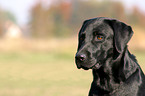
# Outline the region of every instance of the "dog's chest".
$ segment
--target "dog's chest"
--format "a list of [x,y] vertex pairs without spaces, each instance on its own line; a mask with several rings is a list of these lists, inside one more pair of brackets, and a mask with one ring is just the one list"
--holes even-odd
[[122,84],[119,88],[115,90],[111,93],[108,95],[106,96],[137,96],[138,92],[138,86],[137,82],[134,82],[134,84]]

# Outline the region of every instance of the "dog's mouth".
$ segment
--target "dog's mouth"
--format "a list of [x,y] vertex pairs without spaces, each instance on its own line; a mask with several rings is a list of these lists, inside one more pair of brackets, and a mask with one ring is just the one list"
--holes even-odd
[[100,69],[101,66],[103,66],[99,63],[97,63],[93,66],[92,67],[91,69],[97,69],[95,70]]
[[77,68],[79,69],[81,68],[85,70],[93,69],[97,70],[101,68],[99,67],[103,66],[99,63],[97,63],[92,66],[88,68],[89,67],[81,66]]

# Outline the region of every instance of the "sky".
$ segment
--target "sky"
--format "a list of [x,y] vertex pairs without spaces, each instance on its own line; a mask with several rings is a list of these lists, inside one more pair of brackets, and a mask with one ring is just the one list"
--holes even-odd
[[124,2],[122,3],[126,6],[125,7],[130,9],[131,8],[134,6],[137,6],[140,10],[141,11],[145,13],[145,0],[113,0],[115,1],[119,1]]
[[[23,25],[27,24],[30,18],[30,9],[40,0],[0,0],[0,8],[5,9],[3,10],[7,10],[14,14],[17,19],[18,24]],[[132,6],[137,6],[141,11],[145,13],[145,0],[111,0],[114,1],[118,1],[123,2],[123,3],[128,10],[131,10]],[[42,1],[47,1],[48,4],[48,6],[51,1],[52,0],[44,0]]]
[[27,18],[28,20],[30,13],[29,15],[30,9],[30,7],[34,5],[34,2],[36,2],[36,0],[0,0],[0,8],[6,10],[10,11],[13,15],[14,14],[17,19],[18,24],[25,24],[28,22]]

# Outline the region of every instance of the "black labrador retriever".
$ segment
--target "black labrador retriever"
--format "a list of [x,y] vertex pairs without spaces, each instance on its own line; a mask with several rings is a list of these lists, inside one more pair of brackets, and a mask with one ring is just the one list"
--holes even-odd
[[79,69],[82,68],[86,70],[91,69],[92,69],[93,73],[93,80],[89,94],[89,96],[145,96],[145,77],[142,71],[135,58],[129,51],[127,47],[127,43],[131,38],[133,34],[132,28],[124,23],[115,19],[107,18],[103,17],[99,17],[97,18],[91,19],[84,21],[84,22],[81,29],[79,33],[79,41],[78,50],[75,58],[76,64]]

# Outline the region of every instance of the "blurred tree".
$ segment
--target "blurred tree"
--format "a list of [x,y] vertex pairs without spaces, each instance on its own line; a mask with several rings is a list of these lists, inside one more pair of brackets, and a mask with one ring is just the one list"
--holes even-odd
[[141,27],[145,28],[145,14],[138,9],[138,8],[134,6],[132,14],[131,13],[128,19],[130,23],[137,26],[141,26]]
[[17,24],[17,22],[15,16],[9,11],[4,11],[3,13],[4,17],[3,17],[5,20],[9,20],[16,24]]
[[68,24],[70,22],[68,22],[70,18],[71,8],[71,4],[67,2],[60,2],[60,4],[56,6],[52,6],[49,10],[51,11],[51,14],[53,18],[52,18],[54,21],[54,27],[53,31],[55,36],[60,37],[68,36],[71,32],[69,27]]
[[0,11],[0,38],[3,34],[3,23],[2,14],[3,14],[1,10]]
[[31,24],[31,28],[32,34],[34,37],[41,37],[52,36],[52,33],[53,29],[52,31],[53,27],[53,19],[51,19],[51,17],[49,15],[49,10],[48,12],[45,8],[44,10],[40,2],[32,9],[32,13],[30,14],[32,14],[32,18],[30,24]]
[[2,37],[4,33],[5,22],[8,21],[12,21],[13,23],[17,23],[16,20],[15,16],[11,13],[11,12],[0,9],[0,37]]
[[[125,21],[126,19],[126,17],[123,5],[121,3],[117,2],[110,2],[108,1],[98,2],[94,0],[92,1],[87,1],[83,2],[79,0],[73,0],[72,3],[73,4],[72,7],[73,5],[72,9],[72,13],[71,17],[70,24],[71,25],[73,29],[71,30],[75,29],[78,29],[78,26],[80,26],[83,20],[84,21],[86,19],[98,17],[108,17],[115,18]],[[74,30],[76,31],[78,30]]]
[[[118,19],[122,21],[127,21],[127,23],[135,24],[139,24],[145,26],[145,15],[138,11],[140,10],[136,9],[135,7],[133,13],[129,14],[126,14],[124,7],[121,2],[111,2],[108,0],[103,1],[99,2],[95,0],[85,0],[87,1],[79,0],[69,0],[69,2],[65,0],[54,0],[55,2],[55,3],[50,6],[48,7],[50,8],[44,8],[41,3],[40,1],[32,10],[32,19],[30,23],[32,28],[32,35],[36,37],[48,37],[55,36],[60,37],[69,36],[78,33],[78,30],[83,21],[90,18],[93,18],[101,16],[102,17],[107,17],[114,18]],[[58,2],[56,3],[56,1],[60,1]]]
[[32,34],[34,37],[43,38],[54,36],[58,36],[58,37],[67,35],[68,34],[69,34],[68,30],[70,29],[68,28],[67,27],[67,22],[70,16],[69,17],[70,12],[69,7],[70,5],[65,3],[65,2],[58,5],[52,6],[48,9],[47,8],[43,8],[42,4],[41,3],[40,1],[32,10],[31,16],[32,16],[31,22],[30,22],[32,30]]

